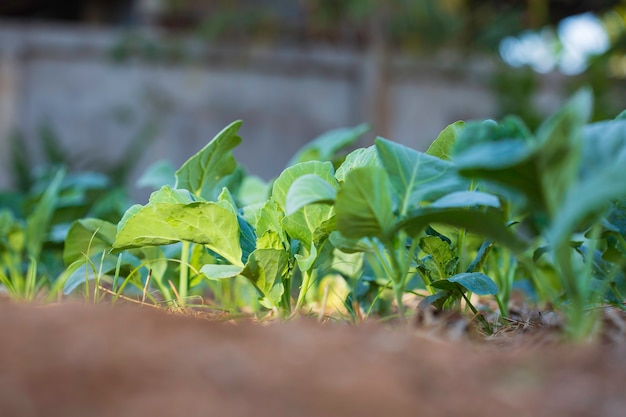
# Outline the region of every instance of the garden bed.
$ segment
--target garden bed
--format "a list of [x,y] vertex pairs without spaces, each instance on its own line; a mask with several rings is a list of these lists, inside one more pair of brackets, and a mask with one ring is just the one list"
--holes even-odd
[[370,323],[358,326],[341,323],[318,324],[306,319],[268,325],[194,318],[127,306],[110,307],[69,304],[36,307],[0,305],[0,331],[5,337],[0,345],[0,409],[9,416],[149,416],[172,415],[201,416],[221,415],[228,416],[452,416],[621,416],[626,406],[622,383],[626,369],[626,351],[623,335],[618,342],[574,346],[555,342],[554,334],[536,327],[488,340],[449,340],[446,334],[412,326],[402,327]]

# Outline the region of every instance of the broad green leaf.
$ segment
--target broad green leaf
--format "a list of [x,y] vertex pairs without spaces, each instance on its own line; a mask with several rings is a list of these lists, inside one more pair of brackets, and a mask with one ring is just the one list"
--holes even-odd
[[486,275],[479,272],[475,272],[471,273],[460,273],[448,279],[448,281],[460,284],[463,287],[473,293],[479,295],[494,295],[498,293],[498,288],[494,281]]
[[287,193],[294,182],[299,178],[305,175],[311,174],[315,174],[323,180],[330,184],[336,183],[334,176],[334,168],[331,162],[310,161],[297,164],[288,168],[283,171],[273,184],[272,195],[272,200],[276,202],[281,209],[286,210]]
[[207,200],[213,199],[217,187],[221,188],[219,181],[226,176],[234,172],[237,166],[237,163],[231,151],[241,142],[241,137],[237,134],[242,122],[236,120],[225,128],[201,150],[184,163],[175,173],[176,179],[176,184],[175,188],[189,190],[197,197]]
[[481,144],[494,143],[511,140],[518,140],[522,142],[528,143],[528,146],[534,146],[536,140],[522,120],[518,117],[514,116],[507,116],[499,123],[492,120],[488,120],[477,122],[468,122],[460,132],[454,144],[453,150],[453,160],[456,155],[464,153],[467,149]]
[[137,187],[149,187],[156,190],[166,185],[174,187],[176,182],[175,171],[170,162],[165,160],[158,161],[150,165],[139,178],[136,183]]
[[305,174],[294,181],[290,187],[286,197],[286,214],[289,215],[297,211],[308,204],[319,203],[328,203],[332,204],[334,202],[338,186],[336,182],[332,185],[317,175],[313,174]]
[[156,203],[145,206],[133,206],[119,224],[116,239],[112,247],[118,251],[138,247],[164,245],[184,241],[203,244],[235,265],[242,265],[242,253],[238,220],[236,215],[216,203],[206,202],[197,202],[189,204],[169,203]]
[[335,177],[339,182],[343,182],[348,173],[354,169],[369,166],[375,166],[379,167],[382,166],[378,156],[378,153],[374,145],[369,147],[357,149],[349,154],[341,165],[337,170]]
[[468,180],[459,177],[452,163],[417,151],[400,144],[377,137],[375,144],[380,159],[387,173],[400,204],[399,211],[401,215],[405,214],[409,209],[419,206],[422,201],[431,201],[443,195],[456,191],[467,190],[470,185]]
[[357,139],[369,130],[369,125],[362,124],[355,127],[349,128],[340,128],[328,131],[310,142],[297,152],[288,164],[290,166],[303,162],[312,161],[331,161],[337,152],[343,148],[354,143]]
[[376,237],[383,239],[388,238],[394,226],[394,218],[392,210],[392,197],[389,180],[384,169],[372,166],[352,169],[337,194],[335,206],[337,227],[341,234],[347,238]]
[[429,147],[426,152],[426,154],[448,161],[451,159],[451,153],[457,138],[460,133],[465,126],[465,121],[458,121],[447,126],[438,136]]
[[65,243],[63,257],[65,264],[68,265],[77,260],[84,259],[85,256],[90,257],[94,255],[110,249],[115,240],[116,232],[116,225],[99,219],[86,218],[75,221],[70,228]]

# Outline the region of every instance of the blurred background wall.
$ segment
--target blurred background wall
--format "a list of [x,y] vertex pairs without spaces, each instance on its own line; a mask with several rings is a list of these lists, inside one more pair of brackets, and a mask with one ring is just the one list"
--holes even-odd
[[533,128],[541,117],[557,108],[570,93],[582,85],[592,85],[596,96],[596,117],[612,117],[626,106],[624,82],[626,63],[624,32],[625,7],[620,1],[476,0],[300,0],[69,0],[3,0],[0,4],[0,188],[19,186],[14,165],[17,155],[32,167],[61,159],[73,169],[93,169],[115,173],[119,180],[131,185],[150,163],[167,158],[177,167],[232,120],[243,119],[243,143],[234,153],[250,172],[268,179],[278,174],[298,148],[328,129],[368,122],[373,130],[359,145],[370,145],[375,134],[424,150],[446,125],[460,119],[497,118],[509,113],[520,114]]

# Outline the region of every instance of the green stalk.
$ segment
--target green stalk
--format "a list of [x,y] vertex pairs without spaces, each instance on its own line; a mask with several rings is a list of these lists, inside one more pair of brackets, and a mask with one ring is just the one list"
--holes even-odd
[[404,286],[405,274],[399,260],[398,261],[395,245],[389,240],[385,240],[385,247],[391,261],[393,290],[398,309],[398,313],[401,321],[404,322],[405,320],[404,308],[402,298],[404,291]]
[[178,292],[180,297],[180,301],[184,306],[188,293],[189,263],[189,256],[191,243],[187,241],[181,241],[181,262],[179,276],[179,287]]
[[302,283],[296,304],[295,308],[295,312],[298,312],[301,308],[304,302],[306,294],[314,281],[317,274],[317,269],[312,269],[308,271],[302,271]]
[[291,277],[283,279],[283,293],[281,298],[280,305],[285,316],[289,316],[291,313]]

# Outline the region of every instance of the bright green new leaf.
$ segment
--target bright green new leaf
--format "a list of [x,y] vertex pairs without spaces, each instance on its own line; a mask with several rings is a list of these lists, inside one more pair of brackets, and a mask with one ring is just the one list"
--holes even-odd
[[195,201],[194,196],[188,190],[184,189],[172,189],[169,185],[165,185],[158,190],[152,193],[149,199],[149,203],[180,203],[185,204],[190,203]]
[[305,175],[314,174],[329,184],[336,184],[333,165],[329,162],[310,161],[297,164],[288,168],[283,171],[273,184],[272,195],[272,200],[276,202],[280,208],[286,211],[286,207],[287,195],[293,183],[299,178]]
[[156,203],[145,206],[133,206],[119,223],[117,236],[112,248],[118,250],[148,246],[164,245],[184,241],[203,244],[235,265],[242,265],[242,253],[238,220],[236,215],[216,203],[208,202],[197,202],[189,204],[169,203]]
[[201,150],[184,163],[176,173],[176,188],[189,190],[197,197],[207,200],[213,199],[217,187],[221,188],[219,181],[226,176],[234,172],[237,166],[237,162],[231,152],[241,141],[238,131],[242,123],[241,121],[235,121],[225,128],[219,133]]
[[443,130],[429,147],[426,152],[426,154],[448,161],[451,159],[451,154],[457,138],[460,133],[465,126],[465,121],[458,121],[449,125]]
[[334,202],[338,186],[336,182],[332,185],[317,175],[313,174],[305,174],[294,181],[290,187],[286,197],[286,214],[290,215],[307,205],[315,203],[327,203],[331,204]]
[[367,148],[360,148],[348,154],[346,158],[335,174],[337,181],[343,182],[350,171],[356,168],[360,168],[368,166],[374,166],[381,167],[382,165],[379,159],[375,146],[371,146]]
[[[420,249],[426,254],[430,256],[436,271],[430,271],[431,275],[431,278],[442,279],[450,276],[458,261],[456,254],[449,243],[442,239],[436,236],[426,236],[419,240]],[[436,276],[432,275],[436,272]]]
[[284,217],[282,221],[282,225],[285,231],[293,238],[300,240],[307,247],[313,244],[317,244],[319,240],[325,239],[330,231],[320,234],[316,233],[327,221],[331,220],[334,215],[334,211],[333,207],[325,204],[310,204],[293,213]]
[[384,169],[372,166],[352,169],[337,194],[335,206],[337,227],[341,234],[347,238],[375,237],[382,238],[387,238],[392,231],[394,224],[394,218],[392,208],[392,199],[391,186],[387,175]]

